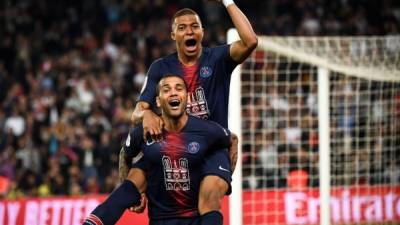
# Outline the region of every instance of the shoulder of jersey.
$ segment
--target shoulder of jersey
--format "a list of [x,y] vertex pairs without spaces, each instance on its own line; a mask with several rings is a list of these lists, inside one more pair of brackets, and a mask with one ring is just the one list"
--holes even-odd
[[215,57],[219,57],[222,53],[223,55],[224,49],[226,45],[220,45],[212,48],[208,48],[208,52],[207,50],[208,54],[209,54]]
[[154,60],[152,64],[153,65],[159,64],[165,61],[165,58],[157,58],[159,59]]
[[163,61],[165,62],[170,61],[174,59],[177,59],[178,57],[176,52],[172,53],[162,58],[159,59]]
[[203,126],[205,127],[209,126],[209,122],[208,120],[204,120],[194,116],[190,115],[189,116],[190,121],[191,119],[191,123],[193,123],[196,127]]
[[143,131],[143,127],[142,123],[138,124],[132,129],[136,132],[142,132]]
[[193,123],[195,123],[195,126],[198,127],[203,127],[205,129],[215,129],[216,126],[219,126],[216,122],[208,120],[201,119],[197,117],[189,115],[192,119]]

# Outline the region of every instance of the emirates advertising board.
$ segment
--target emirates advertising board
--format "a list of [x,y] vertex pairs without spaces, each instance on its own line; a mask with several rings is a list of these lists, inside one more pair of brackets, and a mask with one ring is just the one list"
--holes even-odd
[[[319,206],[318,189],[310,189],[299,191],[284,189],[267,189],[252,191],[243,191],[243,223],[259,225],[264,224],[319,224]],[[377,224],[385,222],[400,224],[400,187],[378,186],[363,186],[365,187],[333,188],[330,203],[332,224],[363,224],[368,223]],[[104,200],[107,196],[84,196],[75,198],[65,197],[21,199],[16,201],[0,200],[0,225],[80,225],[85,217],[99,204]],[[134,221],[135,225],[148,225],[146,213],[140,214],[126,212],[116,225],[130,225]],[[228,199],[225,199],[223,207],[224,225],[229,225]]]

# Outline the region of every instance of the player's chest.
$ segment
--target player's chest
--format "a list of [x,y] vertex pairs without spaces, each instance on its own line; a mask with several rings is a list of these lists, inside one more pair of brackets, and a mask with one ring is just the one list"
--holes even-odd
[[144,153],[144,157],[148,160],[154,163],[158,163],[163,157],[167,157],[178,160],[182,158],[188,160],[192,164],[196,164],[201,163],[205,153],[209,150],[208,142],[205,136],[196,134],[184,134],[177,134],[169,135],[165,136],[163,141],[159,142],[149,141],[143,144]]
[[177,61],[173,60],[172,62],[167,62],[161,67],[158,74],[162,77],[166,75],[173,74],[179,75],[184,78],[186,82],[189,86],[193,85],[206,87],[212,84],[217,81],[217,75],[223,72],[222,71],[221,68],[217,61],[212,60],[208,60],[199,64],[199,65],[187,67],[184,66]]

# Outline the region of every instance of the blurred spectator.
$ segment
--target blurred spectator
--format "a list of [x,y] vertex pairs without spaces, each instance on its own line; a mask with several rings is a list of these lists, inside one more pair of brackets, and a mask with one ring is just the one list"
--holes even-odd
[[4,198],[6,195],[8,191],[10,184],[9,184],[10,182],[8,178],[0,174],[0,199]]
[[15,106],[13,106],[12,109],[11,115],[6,119],[5,124],[5,130],[10,133],[17,137],[20,137],[24,132],[26,127],[25,126],[25,120],[24,118],[19,111],[19,109]]
[[289,173],[287,179],[288,187],[295,190],[301,190],[308,187],[308,181],[309,177],[308,172],[302,169],[296,169],[298,170],[293,170],[290,172]]
[[81,148],[79,151],[79,156],[80,162],[79,162],[81,169],[82,167],[83,176],[84,180],[88,180],[90,178],[95,177],[95,179],[98,175],[97,170],[95,166],[95,162],[99,156],[95,152],[93,140],[86,136],[85,135],[82,139],[80,144]]

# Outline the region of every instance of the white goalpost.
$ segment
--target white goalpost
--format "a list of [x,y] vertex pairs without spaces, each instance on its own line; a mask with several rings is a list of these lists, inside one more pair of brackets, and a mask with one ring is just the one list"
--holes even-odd
[[319,181],[320,215],[320,225],[326,225],[330,224],[330,209],[329,205],[331,188],[330,185],[330,167],[324,165],[330,165],[330,135],[329,128],[330,130],[329,119],[329,71],[324,68],[318,68],[318,79],[318,117],[319,149],[318,153],[319,157]]
[[[233,192],[230,198],[230,225],[292,224],[400,224],[400,36],[394,36],[348,37],[259,37],[259,46],[252,56],[236,69],[232,75],[230,96],[229,123],[230,129],[240,136],[240,151],[237,168],[233,176]],[[228,34],[228,43],[237,40],[237,33],[231,29]]]
[[[232,176],[232,192],[230,196],[229,209],[230,225],[242,225],[242,166],[241,162],[242,154],[241,145],[242,141],[241,118],[241,85],[240,79],[241,70],[240,65],[235,68],[232,74],[231,80],[230,91],[229,105],[228,114],[228,119],[229,129],[238,136],[239,141],[238,152],[238,160],[235,171]],[[227,36],[227,42],[231,43],[239,39],[236,29],[229,29]]]

